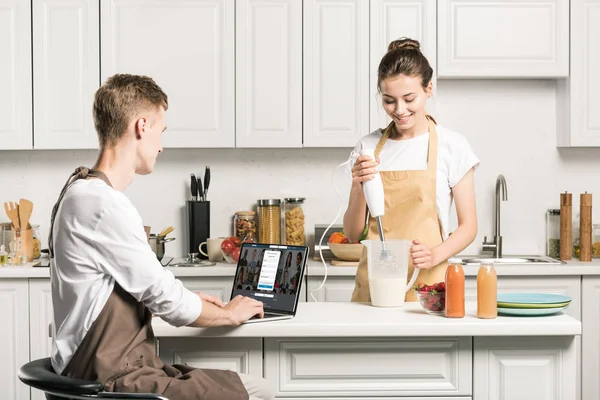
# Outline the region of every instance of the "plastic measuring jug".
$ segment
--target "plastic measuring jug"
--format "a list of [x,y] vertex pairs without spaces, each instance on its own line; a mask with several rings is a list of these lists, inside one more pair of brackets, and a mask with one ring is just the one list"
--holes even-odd
[[370,293],[372,305],[376,307],[400,307],[404,305],[405,301],[405,293],[411,289],[419,273],[419,269],[415,268],[409,283],[407,284],[408,277],[409,253],[411,242],[407,240],[385,240],[385,245],[389,255],[382,251],[382,244],[381,240],[364,240],[360,242],[367,247],[368,278],[369,278]]

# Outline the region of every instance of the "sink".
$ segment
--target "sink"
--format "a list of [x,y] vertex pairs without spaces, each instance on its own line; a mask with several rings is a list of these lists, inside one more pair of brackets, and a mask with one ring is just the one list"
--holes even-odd
[[484,255],[480,255],[476,256],[459,256],[452,258],[460,262],[464,265],[468,265],[479,264],[485,262],[490,262],[496,265],[499,264],[509,264],[516,265],[520,264],[535,265],[559,265],[564,263],[562,261],[545,256],[505,256],[498,258],[488,257]]

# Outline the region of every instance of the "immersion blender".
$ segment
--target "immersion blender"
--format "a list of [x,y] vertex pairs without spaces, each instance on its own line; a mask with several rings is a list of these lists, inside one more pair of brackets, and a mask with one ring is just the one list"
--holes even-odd
[[[379,172],[377,172],[374,177],[375,178],[363,182],[363,190],[369,211],[370,215],[376,219],[380,239],[382,247],[380,259],[384,260],[390,257],[390,253],[387,251],[384,234],[381,217],[384,215],[385,203],[383,183]],[[375,162],[375,149],[363,149],[359,152],[361,156],[368,156]]]

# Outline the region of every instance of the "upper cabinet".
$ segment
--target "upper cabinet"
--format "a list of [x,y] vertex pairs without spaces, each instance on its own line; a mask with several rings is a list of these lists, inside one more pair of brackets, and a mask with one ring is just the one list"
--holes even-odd
[[234,120],[234,32],[235,10],[234,0],[175,0],[167,2],[160,0],[102,0],[101,5],[101,72],[102,82],[115,73],[143,74],[152,77],[168,96],[169,104],[166,120],[167,130],[163,136],[163,146],[173,148],[200,147],[235,147]]
[[31,149],[33,141],[32,130],[32,78],[31,33],[31,0],[0,0],[0,150],[25,149]]
[[564,77],[569,76],[569,0],[438,0],[438,78],[507,77],[523,78]]
[[32,2],[33,8],[33,36],[34,128],[35,132],[34,149],[97,149],[98,143],[92,116],[92,106],[94,94],[100,84],[99,44],[99,0],[37,0]]
[[[420,42],[421,50],[429,62],[434,71],[433,81],[435,94],[436,76],[436,2],[429,0],[370,0],[370,80],[369,84],[370,114],[370,132],[387,126],[391,120],[384,111],[377,84],[379,63],[387,51],[390,42],[403,37],[415,39]],[[427,110],[430,114],[435,115],[436,107],[435,108],[436,96],[435,95],[428,101]]]
[[354,147],[360,138],[369,132],[369,2],[362,0],[304,0],[304,49],[303,53],[304,75],[303,90],[304,102],[303,115],[304,147]]
[[557,130],[559,147],[600,147],[600,115],[598,111],[600,107],[600,62],[600,0],[571,0],[571,74],[569,80],[559,81],[557,93],[557,115],[559,119]]
[[236,147],[302,147],[302,2],[297,0],[236,0],[236,90],[235,95],[236,105]]

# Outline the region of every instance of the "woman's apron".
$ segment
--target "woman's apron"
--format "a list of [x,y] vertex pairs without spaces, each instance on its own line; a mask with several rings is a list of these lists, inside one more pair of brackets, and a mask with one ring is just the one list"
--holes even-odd
[[[234,371],[206,369],[197,369],[188,366],[163,364],[156,352],[156,343],[151,324],[152,314],[142,303],[138,302],[115,282],[113,291],[99,315],[95,320],[63,372],[64,376],[101,382],[107,391],[150,393],[160,394],[172,400],[194,399],[210,400],[249,399],[248,394],[238,374]],[[79,167],[69,179],[62,191],[52,213],[50,235],[58,207],[68,187],[76,180],[94,177],[101,179],[110,186],[110,182],[102,172]],[[49,239],[50,254],[53,255],[52,235]]]
[[[385,195],[385,214],[382,218],[385,239],[403,239],[411,241],[417,239],[422,243],[432,248],[442,243],[442,236],[436,202],[436,181],[438,146],[438,140],[435,121],[431,116],[427,115],[429,123],[429,141],[427,170],[380,171]],[[366,246],[362,252],[355,280],[355,288],[350,301],[357,302],[371,302],[368,276],[367,251]],[[417,281],[429,284],[444,281],[447,262],[446,260],[430,269],[421,269]],[[375,149],[375,156],[379,157],[384,145],[394,128],[394,122],[391,122],[385,130]],[[369,227],[366,239],[379,240],[379,235],[376,220],[370,216],[368,223]],[[417,301],[414,291],[410,290],[406,294],[405,301]],[[414,268],[410,255],[409,260],[408,280],[412,275]]]

